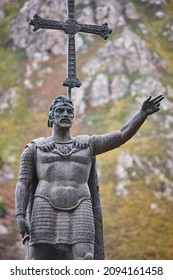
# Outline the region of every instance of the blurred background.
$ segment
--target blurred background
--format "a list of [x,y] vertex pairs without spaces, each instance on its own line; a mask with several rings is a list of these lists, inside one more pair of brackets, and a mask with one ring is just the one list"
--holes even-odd
[[[73,90],[72,96],[75,106],[75,122],[72,134],[101,134],[117,130],[139,110],[142,102],[149,96],[163,94],[165,98],[158,113],[148,118],[144,125],[131,141],[119,148],[98,157],[97,159],[104,224],[106,259],[173,259],[173,131],[173,0],[106,0],[76,0],[76,19],[81,23],[95,24],[99,25],[107,21],[113,32],[107,41],[97,36],[82,33],[76,35],[77,65],[77,76],[82,82],[82,88]],[[59,95],[66,93],[66,89],[60,86],[66,75],[66,36],[64,32],[52,30],[41,30],[34,32],[28,22],[36,13],[45,18],[63,21],[67,19],[65,0],[1,0],[0,5],[0,259],[23,259],[24,251],[20,236],[17,232],[14,205],[14,196],[17,179],[20,156],[26,144],[36,137],[49,136],[51,132],[47,125],[47,116],[52,100]]]

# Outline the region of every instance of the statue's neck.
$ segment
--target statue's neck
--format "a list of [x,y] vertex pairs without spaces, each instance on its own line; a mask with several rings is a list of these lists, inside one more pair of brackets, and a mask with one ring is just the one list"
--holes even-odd
[[71,137],[71,133],[70,128],[62,128],[55,126],[53,126],[52,131],[52,138],[57,142],[67,142],[71,140],[72,139]]

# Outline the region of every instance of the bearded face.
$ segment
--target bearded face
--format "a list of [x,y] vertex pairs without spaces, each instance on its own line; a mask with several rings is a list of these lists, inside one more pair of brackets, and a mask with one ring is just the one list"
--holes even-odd
[[74,111],[72,107],[67,104],[63,104],[65,105],[60,105],[55,108],[53,118],[53,123],[58,126],[62,128],[70,128],[72,125],[74,117]]

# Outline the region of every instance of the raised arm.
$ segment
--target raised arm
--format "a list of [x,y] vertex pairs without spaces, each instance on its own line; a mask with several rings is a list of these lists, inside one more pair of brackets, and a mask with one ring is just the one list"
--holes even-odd
[[160,95],[156,97],[152,99],[151,100],[151,96],[143,102],[140,111],[135,114],[132,119],[123,126],[120,130],[113,132],[109,134],[101,135],[95,135],[91,137],[91,145],[93,149],[93,154],[95,155],[103,153],[118,147],[123,144],[127,142],[130,138],[132,138],[139,129],[144,122],[148,116],[158,111],[159,111],[160,103],[164,97]]
[[121,144],[123,144],[129,140],[138,130],[144,122],[148,116],[160,110],[160,103],[164,97],[161,95],[151,99],[151,96],[143,102],[143,103],[139,112],[135,114],[135,116],[127,123],[120,129],[121,139]]

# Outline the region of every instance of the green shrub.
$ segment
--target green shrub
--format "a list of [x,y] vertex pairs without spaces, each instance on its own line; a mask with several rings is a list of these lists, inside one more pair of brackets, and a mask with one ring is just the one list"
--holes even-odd
[[7,207],[6,203],[4,199],[0,199],[0,218],[4,218],[7,212]]
[[4,163],[4,162],[1,155],[0,156],[0,168],[2,168],[2,167]]

